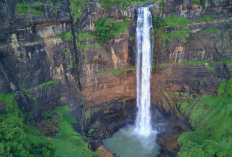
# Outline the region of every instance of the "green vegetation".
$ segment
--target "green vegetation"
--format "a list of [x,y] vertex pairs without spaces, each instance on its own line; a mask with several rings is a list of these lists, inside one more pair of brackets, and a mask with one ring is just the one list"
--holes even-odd
[[84,32],[80,31],[78,37],[78,38],[80,42],[83,41],[87,41],[91,39],[92,38],[94,38],[94,35],[92,33],[88,32]]
[[22,16],[26,16],[29,10],[32,14],[37,15],[42,15],[43,17],[44,13],[39,9],[43,9],[47,7],[51,11],[57,16],[57,12],[59,8],[60,10],[60,6],[63,6],[63,4],[59,3],[54,3],[50,0],[42,1],[44,0],[36,2],[32,4],[28,3],[24,0],[21,2],[23,3],[18,3],[16,6],[15,13],[16,15],[21,14]]
[[94,59],[98,59],[99,57],[100,56],[96,55],[95,54]]
[[72,54],[70,52],[69,57],[70,61],[70,65],[69,66],[71,70],[73,67],[72,58]]
[[202,16],[204,17],[198,18],[196,19],[195,22],[200,23],[207,22],[205,23],[212,22],[215,20],[213,19],[209,16],[207,15]]
[[38,137],[26,134],[23,128],[23,124],[19,118],[13,117],[5,120],[0,123],[0,155],[3,156],[13,156],[17,157],[28,156],[40,156],[45,157],[50,156],[54,156],[54,151],[55,147],[51,139],[51,138],[42,137]]
[[80,134],[75,131],[74,130],[71,124],[76,123],[77,123],[76,118],[72,116],[68,113],[72,110],[67,106],[63,106],[55,109],[54,112],[62,116],[61,121],[58,125],[60,131],[59,132],[53,139],[53,141],[56,147],[55,152],[55,156],[59,157],[66,156],[79,156],[92,157],[96,155],[96,152],[92,152],[92,151],[88,149],[88,143],[84,143],[83,140],[84,136]]
[[72,39],[71,37],[72,37],[71,31],[68,32],[63,35],[63,34],[56,35],[60,37],[62,41],[68,41]]
[[36,88],[41,88],[45,86],[47,86],[51,84],[60,82],[60,80],[53,80],[55,81],[50,81],[37,85]]
[[133,41],[135,38],[136,37],[130,36],[129,39],[131,41]]
[[76,0],[70,0],[70,4],[71,14],[73,18],[73,22],[76,23],[79,18],[81,17],[82,13],[82,9],[86,7],[86,5],[88,2],[88,0],[80,0],[82,1]]
[[163,46],[167,45],[166,44],[166,40],[171,41],[172,41],[173,38],[177,38],[181,40],[181,42],[186,43],[187,41],[186,39],[188,35],[189,31],[190,30],[175,30],[177,31],[173,31],[169,33],[164,33],[162,34],[163,42]]
[[213,33],[218,31],[218,29],[210,28],[207,29],[201,32],[201,34],[209,33]]
[[152,1],[150,0],[98,0],[99,2],[100,4],[101,2],[102,7],[106,9],[112,9],[112,7],[116,4],[118,4],[120,9],[120,10],[124,10],[129,6],[136,3],[142,3]]
[[[172,63],[170,64],[166,63],[162,63],[158,65],[161,67],[169,65],[176,65],[174,64],[183,65],[199,65],[207,63],[208,63],[210,62],[205,59],[201,61],[188,61],[177,63]],[[209,63],[213,64],[216,64],[221,63],[227,65],[232,64],[232,58],[231,58],[229,59],[228,59],[220,61],[212,61]]]
[[164,7],[164,0],[158,0],[154,3],[159,6],[162,11]]
[[165,19],[160,16],[156,16],[153,18],[153,22],[154,28],[156,31],[160,31],[160,29],[165,27],[166,23],[165,25]]
[[21,116],[22,117],[21,111],[19,110],[18,105],[16,101],[13,93],[8,93],[10,94],[0,94],[0,103],[4,103],[6,107],[6,114],[1,114],[0,116],[0,120],[6,119],[8,118]]
[[[188,25],[191,21],[187,19],[178,17],[178,16],[174,14],[169,16],[165,19],[163,19],[163,18],[159,16],[155,16],[153,19],[153,22],[154,28],[156,32],[160,36],[162,36],[163,40],[163,47],[166,45],[166,41],[171,41],[174,39],[172,38],[177,38],[181,40],[181,42],[185,43],[187,42],[187,38],[191,32],[188,30],[186,30],[186,29]],[[178,28],[182,27],[182,30],[175,30],[171,32],[167,33],[163,33],[166,31],[166,26],[175,27],[173,28]]]
[[125,104],[127,103],[125,102],[131,98],[124,98],[126,99],[122,99],[117,102],[123,102]]
[[221,81],[218,87],[217,92],[217,96],[220,96],[224,94],[225,92],[225,90],[227,83],[223,81]]
[[165,25],[168,26],[178,28],[181,26],[185,28],[186,28],[191,21],[192,20],[184,19],[186,18],[181,18],[174,14],[169,16],[165,19]]
[[[26,125],[22,123],[23,119],[17,118],[20,116],[14,113],[13,117],[10,112],[6,114],[11,116],[7,116],[3,117],[1,114],[1,120],[3,120],[0,124],[0,156],[16,156],[14,157],[28,156],[39,157],[37,156],[46,157],[51,157],[76,156],[80,156],[91,157],[96,156],[97,152],[93,152],[88,149],[88,143],[83,141],[88,139],[74,130],[72,126],[73,124],[77,125],[76,118],[68,113],[72,110],[67,106],[61,106],[63,107],[58,107],[53,111],[50,110],[43,115],[43,121],[42,125],[48,125],[48,124],[52,127],[57,124],[59,133],[52,137],[53,138],[44,136],[42,133],[30,125]],[[8,98],[12,95],[1,95],[0,101],[5,101],[11,103],[13,98]],[[50,117],[48,120],[48,116],[50,116],[57,121],[51,123]]]
[[193,100],[183,109],[183,113],[188,117],[189,117],[189,121],[194,128],[194,131],[184,132],[178,139],[179,142],[183,144],[178,154],[180,157],[189,156],[197,156],[202,157],[215,156],[223,157],[232,156],[232,137],[231,139],[232,130],[229,128],[232,124],[231,117],[232,107],[232,78],[227,83],[221,82],[217,91],[218,96],[213,96],[205,95],[199,96]]
[[180,104],[180,106],[182,109],[186,108],[189,104],[190,103],[184,102]]
[[110,74],[108,73],[118,74],[124,72],[124,71],[135,70],[135,67],[131,67],[133,68],[121,69],[115,69],[103,72],[95,74],[96,76]]
[[113,35],[117,38],[120,33],[124,33],[127,32],[127,28],[129,24],[129,22],[130,21],[126,20],[122,22],[117,22],[114,20],[110,18],[106,18],[108,19],[101,19],[97,21],[94,22],[95,26],[96,26],[96,30],[94,31],[94,35],[96,36],[98,40],[104,42],[108,42],[111,36]]
[[193,3],[196,4],[201,4],[204,8],[205,6],[205,0],[193,0]]
[[212,66],[211,68],[208,64],[207,69],[209,72],[211,71],[214,71],[215,70]]

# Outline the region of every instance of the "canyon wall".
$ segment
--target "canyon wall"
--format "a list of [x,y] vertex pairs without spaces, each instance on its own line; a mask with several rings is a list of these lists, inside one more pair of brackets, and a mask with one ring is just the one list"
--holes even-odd
[[[93,0],[88,2],[80,1],[82,5],[79,18],[75,19],[75,13],[71,9],[73,4],[71,0],[58,0],[51,3],[44,2],[43,6],[34,7],[42,13],[36,13],[29,9],[25,11],[16,11],[18,3],[22,5],[23,1],[3,0],[0,4],[0,17],[1,22],[0,31],[0,94],[5,95],[9,93],[15,93],[15,97],[20,109],[25,112],[31,112],[33,120],[39,121],[44,113],[56,107],[69,104],[73,109],[72,114],[79,119],[87,132],[91,128],[99,128],[99,122],[106,122],[108,118],[115,121],[116,117],[123,118],[135,111],[136,82],[135,71],[135,46],[136,8],[143,4],[130,6],[122,12],[117,4],[110,10],[104,9],[101,4]],[[151,83],[151,89],[152,105],[172,114],[181,115],[179,103],[191,101],[191,94],[206,95],[215,95],[219,83],[231,79],[232,65],[231,59],[232,55],[232,2],[228,0],[218,0],[206,1],[205,6],[185,0],[164,0],[163,5],[157,5],[152,2],[146,4],[152,4],[153,15],[159,15],[165,18],[173,14],[191,20],[187,27],[190,32],[184,42],[178,38],[167,40],[156,36]],[[110,39],[109,42],[99,42],[93,34],[95,29],[94,22],[102,18],[112,18],[116,21],[123,21],[123,18],[129,20],[128,31]],[[0,101],[0,114],[6,113],[6,102]],[[166,26],[166,33],[182,29]],[[195,20],[206,16],[214,20],[204,21]],[[100,132],[99,137],[108,137],[110,134]],[[215,32],[202,32],[210,28],[215,28]],[[31,0],[25,3],[33,4],[37,1]],[[112,125],[112,133],[116,126]],[[119,121],[121,126],[126,123]],[[109,126],[104,125],[102,130]]]

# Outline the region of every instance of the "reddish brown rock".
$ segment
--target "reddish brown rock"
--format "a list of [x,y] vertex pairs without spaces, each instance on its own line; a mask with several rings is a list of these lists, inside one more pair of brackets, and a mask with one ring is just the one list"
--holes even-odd
[[96,157],[114,157],[114,156],[105,146],[102,145],[96,149],[100,151]]

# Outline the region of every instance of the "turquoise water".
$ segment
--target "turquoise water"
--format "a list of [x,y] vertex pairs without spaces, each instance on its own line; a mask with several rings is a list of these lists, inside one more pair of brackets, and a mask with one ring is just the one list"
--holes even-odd
[[134,130],[136,130],[132,127],[128,127],[130,128],[124,128],[120,130],[116,133],[110,138],[105,139],[102,141],[105,147],[107,148],[113,153],[117,155],[117,157],[152,157],[156,156],[159,152],[160,147],[158,145],[155,140],[156,140],[156,131],[153,131],[150,136],[147,137],[138,135]]

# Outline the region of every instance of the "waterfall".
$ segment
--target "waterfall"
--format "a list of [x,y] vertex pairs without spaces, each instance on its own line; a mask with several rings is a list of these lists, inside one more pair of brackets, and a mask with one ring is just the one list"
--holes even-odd
[[151,123],[150,124],[151,119],[150,108],[150,79],[151,75],[152,53],[152,46],[151,42],[150,35],[152,28],[152,16],[150,10],[149,12],[149,7],[141,7],[139,8],[138,9],[138,15],[136,33],[136,58],[137,90],[137,102],[138,114],[137,112],[135,131],[142,135],[147,136],[151,134],[152,130]]

